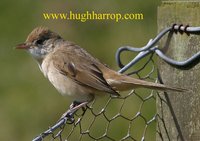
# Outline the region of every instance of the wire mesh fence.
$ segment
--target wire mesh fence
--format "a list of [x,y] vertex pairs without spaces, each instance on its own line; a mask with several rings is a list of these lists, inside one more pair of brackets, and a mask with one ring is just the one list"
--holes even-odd
[[[104,141],[112,140],[110,141],[119,140],[144,140],[145,138],[149,138],[149,140],[155,139],[155,132],[156,126],[155,122],[156,118],[156,112],[155,97],[156,91],[150,90],[139,89],[130,91],[121,93],[121,97],[113,97],[109,94],[105,96],[100,98],[96,97],[94,101],[88,105],[87,105],[86,109],[79,109],[74,115],[73,120],[70,119],[65,121],[68,124],[64,124],[54,132],[48,133],[50,137],[48,137],[43,140],[49,140],[50,138],[53,140],[73,140],[71,141],[78,140],[82,141],[97,140],[106,140]],[[152,55],[150,55],[145,61],[147,62],[140,68],[138,68],[134,75],[142,79],[149,79],[149,81],[155,81],[154,76],[156,71]],[[147,66],[150,71],[146,72],[144,71]]]
[[[160,114],[157,114],[156,107],[156,102],[161,105],[168,105],[175,123],[176,123],[176,119],[170,106],[170,104],[167,98],[167,92],[161,93],[155,90],[143,89],[142,88],[120,93],[121,97],[114,97],[108,94],[101,98],[95,97],[94,101],[90,103],[83,108],[73,110],[73,111],[67,110],[67,116],[61,119],[53,126],[32,140],[37,141],[43,140],[45,141],[49,140],[56,141],[91,141],[95,140],[98,141],[119,141],[139,141],[137,140],[146,141],[156,140],[156,134],[163,140],[171,140],[167,133],[169,131],[165,130],[165,134],[161,133],[161,128],[167,129],[163,118],[164,111],[159,111]],[[174,67],[188,69],[198,63],[200,59],[200,52],[199,52],[187,60],[182,62],[175,61],[168,57],[160,50],[156,44],[165,34],[173,32],[185,32],[189,34],[200,32],[200,28],[198,27],[194,28],[192,27],[174,24],[173,26],[165,29],[154,39],[149,41],[147,45],[141,48],[127,47],[123,47],[118,50],[116,57],[119,67],[123,68],[119,72],[123,73],[128,70],[126,74],[137,78],[155,82],[163,82],[159,77],[159,73],[156,64],[156,54],[165,61]],[[131,61],[125,65],[123,65],[120,59],[120,54],[124,51],[138,52],[132,61]],[[180,136],[176,138],[181,138],[181,134],[177,123],[177,131]],[[160,121],[158,125],[156,125],[158,119]],[[139,66],[136,62],[140,61]]]

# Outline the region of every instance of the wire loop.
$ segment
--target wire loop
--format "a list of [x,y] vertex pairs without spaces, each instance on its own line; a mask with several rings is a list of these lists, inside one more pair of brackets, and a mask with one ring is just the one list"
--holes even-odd
[[[186,60],[182,61],[177,61],[172,59],[168,57],[163,53],[161,49],[158,48],[158,45],[155,44],[158,43],[159,40],[163,38],[163,36],[170,32],[176,33],[177,35],[178,31],[180,34],[186,33],[187,35],[194,34],[200,34],[200,27],[189,27],[189,25],[183,26],[185,25],[179,24],[181,25],[175,24],[173,24],[172,27],[169,27],[160,32],[155,38],[150,40],[145,46],[140,48],[136,47],[132,47],[128,46],[121,47],[117,50],[116,55],[115,57],[118,65],[121,69],[117,72],[123,73],[139,61],[146,56],[151,53],[155,53],[162,59],[167,63],[171,65],[176,68],[181,69],[189,69],[195,66],[200,60],[200,52],[197,53],[192,56]],[[125,66],[121,61],[121,57],[120,57],[122,52],[126,52],[124,51],[135,52],[139,52],[137,56],[128,63]]]

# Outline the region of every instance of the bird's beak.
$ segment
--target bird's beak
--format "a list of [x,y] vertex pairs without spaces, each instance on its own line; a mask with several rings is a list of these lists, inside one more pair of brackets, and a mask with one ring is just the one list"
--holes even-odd
[[23,44],[18,44],[16,47],[16,49],[29,49],[31,47],[25,43],[21,43]]

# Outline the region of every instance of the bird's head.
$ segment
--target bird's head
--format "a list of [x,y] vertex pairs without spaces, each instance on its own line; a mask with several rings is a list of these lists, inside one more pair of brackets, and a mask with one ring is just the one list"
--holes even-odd
[[16,49],[26,49],[36,60],[40,61],[44,59],[46,55],[53,51],[54,47],[54,43],[57,39],[61,39],[61,37],[57,34],[49,30],[48,28],[44,27],[37,27],[29,34],[25,42],[16,46]]

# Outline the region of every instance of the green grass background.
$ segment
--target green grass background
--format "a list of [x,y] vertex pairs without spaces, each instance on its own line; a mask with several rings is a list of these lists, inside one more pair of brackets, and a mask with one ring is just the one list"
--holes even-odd
[[[11,1],[7,0],[1,0],[0,5],[0,69],[0,141],[25,141],[30,140],[42,131],[57,121],[58,119],[67,108],[71,101],[68,99],[63,98],[43,76],[34,60],[24,51],[14,50],[15,45],[24,42],[28,34],[37,26],[46,26],[58,33],[65,39],[75,42],[115,70],[119,69],[116,64],[115,59],[115,53],[118,47],[126,45],[137,46],[142,46],[146,44],[150,38],[153,38],[156,34],[157,30],[156,23],[156,11],[159,4],[159,0],[151,1],[125,0],[111,0],[107,1],[99,0],[58,0],[54,1],[46,0],[36,0],[32,1],[28,0]],[[80,12],[89,11],[93,10],[100,13],[108,12],[115,13],[144,13],[144,20],[140,21],[121,21],[117,23],[113,21],[90,21],[83,23],[76,21],[52,20],[44,20],[42,16],[42,12],[66,12],[70,10]],[[131,54],[122,55],[124,62],[126,62],[132,58]]]

